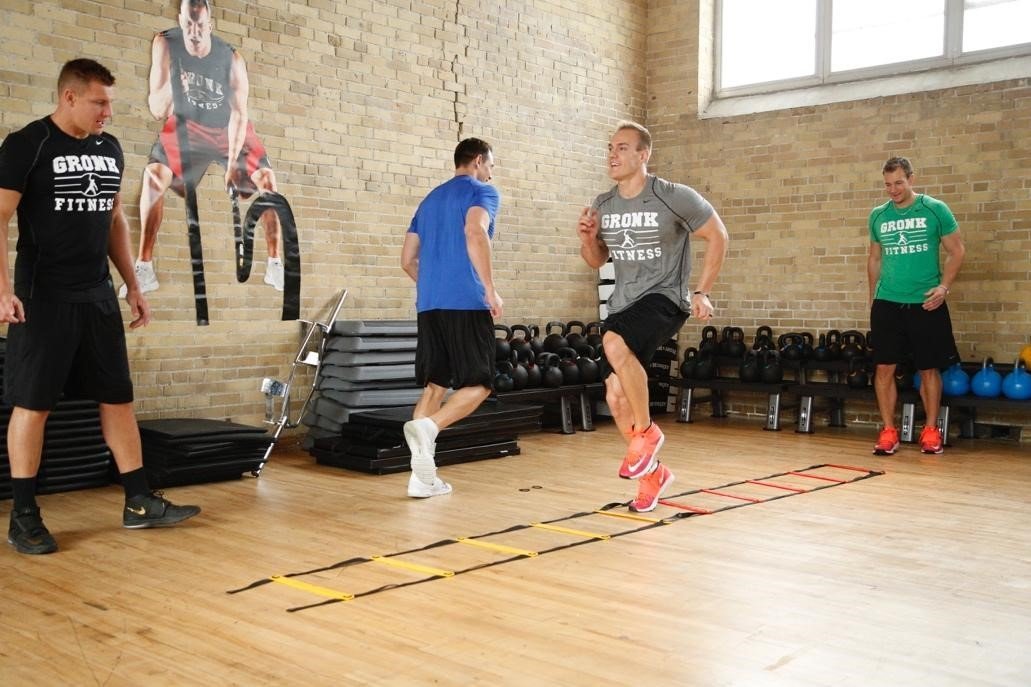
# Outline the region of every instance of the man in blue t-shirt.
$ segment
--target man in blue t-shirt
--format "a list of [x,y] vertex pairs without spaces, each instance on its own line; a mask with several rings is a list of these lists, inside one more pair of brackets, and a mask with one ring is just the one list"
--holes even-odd
[[[418,333],[415,367],[418,383],[425,389],[413,412],[413,420],[404,424],[404,434],[412,455],[408,496],[423,498],[451,493],[451,486],[436,476],[435,441],[439,431],[472,413],[491,392],[495,349],[494,318],[502,316],[502,300],[494,285],[490,242],[500,201],[499,192],[489,183],[495,163],[490,145],[475,137],[461,141],[454,151],[455,177],[433,189],[419,205],[402,246],[402,269],[416,282]],[[456,389],[446,404],[442,403],[448,387]]]

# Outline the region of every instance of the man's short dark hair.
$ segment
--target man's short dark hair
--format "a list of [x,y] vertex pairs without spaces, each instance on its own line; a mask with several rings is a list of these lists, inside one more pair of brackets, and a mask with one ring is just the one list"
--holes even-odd
[[115,78],[107,68],[92,59],[84,58],[76,58],[64,64],[59,74],[58,81],[58,92],[62,91],[74,82],[81,87],[85,87],[90,83],[95,81],[105,86],[114,86]]
[[639,138],[637,150],[651,150],[652,146],[652,137],[647,128],[636,122],[625,120],[618,123],[616,131],[617,133],[622,130],[632,130],[636,132]]
[[882,169],[882,173],[887,173],[892,172],[898,169],[902,169],[907,178],[912,176],[913,172],[913,167],[909,159],[905,157],[896,156],[888,159]]
[[462,167],[472,162],[478,156],[483,155],[485,156],[492,153],[491,146],[486,142],[477,138],[466,138],[459,143],[456,148],[454,154],[454,161],[456,169]]

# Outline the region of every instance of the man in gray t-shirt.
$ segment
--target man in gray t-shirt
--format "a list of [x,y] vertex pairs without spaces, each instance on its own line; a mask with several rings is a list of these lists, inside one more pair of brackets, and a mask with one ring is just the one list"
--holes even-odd
[[[707,320],[714,314],[709,294],[724,260],[728,239],[725,225],[710,204],[691,188],[649,175],[646,166],[651,153],[651,134],[642,126],[632,122],[621,123],[609,142],[608,174],[617,184],[582,211],[578,225],[582,258],[595,269],[612,257],[616,284],[608,302],[609,315],[604,323],[603,343],[606,361],[606,399],[616,423],[630,445],[618,472],[620,477],[640,480],[637,497],[629,506],[633,512],[646,512],[655,509],[661,492],[675,479],[671,471],[656,459],[665,437],[650,417],[646,366],[659,346],[680,330],[688,315]],[[691,268],[690,237],[705,239],[708,245],[694,292],[688,287]]]

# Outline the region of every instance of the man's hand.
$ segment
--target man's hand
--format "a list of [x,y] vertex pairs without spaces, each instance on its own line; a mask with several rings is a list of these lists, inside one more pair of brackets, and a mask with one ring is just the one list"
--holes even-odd
[[944,286],[938,285],[925,292],[925,299],[922,305],[923,309],[927,311],[932,311],[938,308],[945,303],[945,299],[948,293],[948,289]]
[[0,295],[0,322],[12,324],[25,322],[25,317],[23,305],[20,300],[13,292],[4,290]]
[[584,207],[579,218],[577,229],[580,240],[583,245],[591,245],[596,243],[598,239],[598,215],[597,211],[590,207]]
[[706,294],[693,294],[691,298],[691,317],[696,319],[707,320],[711,319],[714,313],[714,308],[709,298]]
[[486,289],[486,299],[489,306],[492,317],[496,320],[500,319],[503,315],[503,300],[495,289]]
[[130,328],[133,329],[149,324],[151,317],[149,305],[138,286],[134,285],[133,288],[127,290],[126,297],[126,301],[130,307],[133,319],[130,323]]

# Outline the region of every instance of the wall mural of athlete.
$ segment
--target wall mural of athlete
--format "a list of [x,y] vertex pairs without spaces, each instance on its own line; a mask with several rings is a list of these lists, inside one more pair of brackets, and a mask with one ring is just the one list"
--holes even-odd
[[[296,319],[299,299],[300,267],[295,224],[288,203],[277,191],[276,179],[263,146],[248,115],[249,80],[245,61],[238,51],[213,33],[211,0],[181,0],[179,7],[179,26],[159,32],[152,43],[148,104],[151,114],[165,123],[144,171],[140,205],[141,238],[135,272],[143,293],[160,288],[152,258],[163,216],[165,192],[170,188],[186,200],[195,291],[198,301],[198,324],[208,323],[195,188],[212,161],[225,167],[225,184],[233,201],[237,252],[237,279],[242,282],[249,278],[254,227],[260,217],[266,240],[268,258],[263,281],[284,294],[283,319]],[[258,193],[242,228],[236,198],[246,198]],[[283,239],[282,258],[279,242]]]

